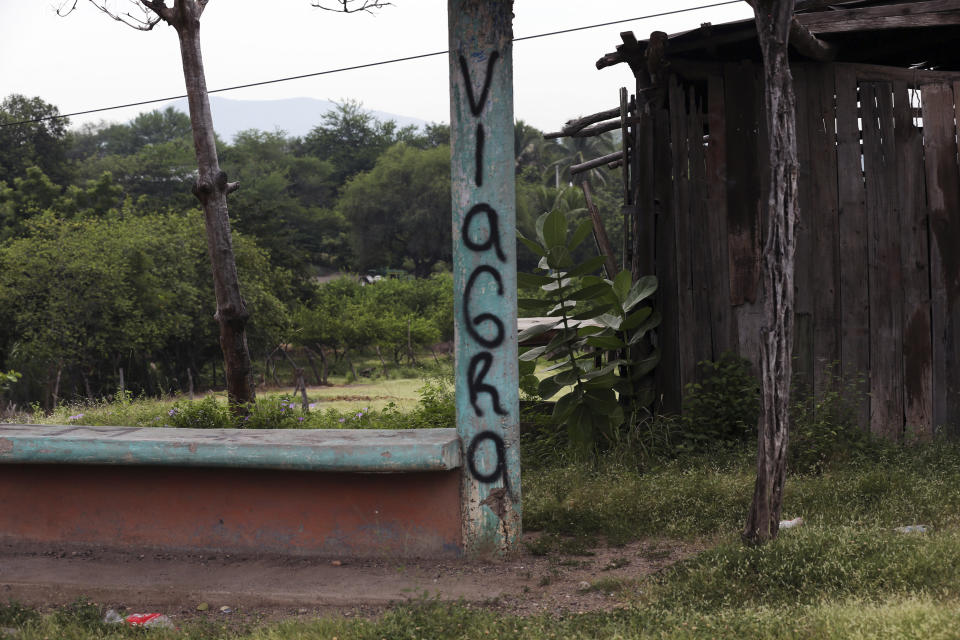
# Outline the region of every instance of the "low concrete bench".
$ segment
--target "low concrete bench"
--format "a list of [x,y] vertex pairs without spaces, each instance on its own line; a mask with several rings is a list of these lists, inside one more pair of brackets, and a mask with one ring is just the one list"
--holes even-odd
[[219,430],[29,425],[0,425],[0,540],[13,543],[101,544],[110,546],[247,552],[258,551],[359,557],[383,555],[414,557],[459,555],[462,548],[460,493],[461,445],[455,429],[399,430]]

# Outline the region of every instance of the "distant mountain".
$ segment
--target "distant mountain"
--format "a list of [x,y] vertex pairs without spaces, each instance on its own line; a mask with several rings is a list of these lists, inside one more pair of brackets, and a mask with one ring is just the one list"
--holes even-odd
[[[330,101],[307,98],[297,98],[259,101],[230,99],[217,96],[210,96],[210,100],[215,129],[222,139],[231,141],[238,132],[249,129],[255,129],[272,132],[278,129],[282,130],[289,136],[303,136],[316,126],[321,124],[323,114],[334,109],[336,105]],[[429,123],[421,119],[378,111],[369,111],[380,121],[393,120],[401,127],[411,125],[422,127]],[[187,100],[183,98],[162,107],[171,106],[184,113],[188,113]]]

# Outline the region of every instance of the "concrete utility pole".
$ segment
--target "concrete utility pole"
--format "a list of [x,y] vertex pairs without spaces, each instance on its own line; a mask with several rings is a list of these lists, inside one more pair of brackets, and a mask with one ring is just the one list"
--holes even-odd
[[468,554],[512,551],[520,542],[521,524],[517,326],[516,241],[512,72],[512,0],[448,0],[452,167],[453,261],[455,300],[457,427],[465,453],[463,488],[464,548]]

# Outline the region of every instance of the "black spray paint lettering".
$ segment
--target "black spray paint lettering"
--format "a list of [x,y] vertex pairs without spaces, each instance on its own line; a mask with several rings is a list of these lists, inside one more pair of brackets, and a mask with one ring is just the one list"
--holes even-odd
[[[487,203],[479,203],[471,208],[465,217],[462,229],[462,238],[465,245],[470,249],[477,252],[486,251],[494,247],[498,258],[502,261],[506,262],[506,257],[501,246],[500,242],[497,212]],[[473,219],[477,214],[485,213],[487,216],[488,230],[488,238],[482,243],[474,242],[470,236],[470,227]]]
[[[504,293],[503,280],[499,271],[491,265],[478,265],[467,279],[463,297],[464,324],[470,337],[484,349],[495,349],[503,344],[506,334],[504,322],[491,312],[481,313],[474,317],[470,314],[471,302],[478,279],[485,275],[496,283],[496,294],[502,297]],[[506,464],[506,450],[503,438],[495,432],[487,430],[476,435],[471,441],[467,450],[468,471],[477,482],[488,484],[501,481],[507,492],[511,494]],[[489,203],[481,202],[470,209],[464,218],[461,229],[461,235],[464,246],[475,253],[489,252],[491,248],[502,263],[508,261],[501,245],[498,213]],[[505,417],[509,413],[501,406],[499,390],[486,380],[494,361],[494,353],[484,350],[471,356],[467,369],[467,386],[470,403],[478,417],[485,416],[478,399],[482,393],[488,395],[494,413]],[[498,52],[492,52],[487,61],[486,71],[478,101],[475,94],[466,58],[459,55],[459,63],[471,113],[475,118],[479,118],[488,99]],[[474,181],[477,188],[483,186],[483,168],[486,136],[483,124],[478,122],[476,126],[475,169]],[[493,442],[495,457],[494,470],[486,474],[478,468],[476,458],[480,445],[487,440]],[[476,217],[485,215],[489,234],[484,240],[476,241],[470,236],[470,228]],[[493,335],[488,337],[479,332],[478,327],[489,322],[494,328]]]
[[[495,51],[488,58],[486,72],[478,102],[474,96],[473,85],[466,58],[462,55],[458,56],[464,84],[471,113],[475,117],[479,117],[487,100],[492,82],[494,66],[500,54]],[[482,123],[478,123],[476,130],[475,163],[475,186],[482,186],[483,178],[483,163],[485,139],[485,131]]]
[[487,393],[490,397],[494,412],[500,415],[508,415],[508,412],[501,407],[499,399],[499,392],[494,386],[484,381],[493,361],[493,355],[489,352],[485,351],[474,355],[471,359],[468,368],[468,389],[471,403],[478,417],[485,415],[478,403],[478,397],[480,393]]
[[[506,454],[504,441],[499,435],[492,431],[483,431],[474,437],[467,451],[467,460],[468,468],[472,476],[480,482],[491,483],[502,480],[504,487],[512,496],[506,466]],[[477,467],[476,456],[480,444],[488,440],[493,443],[496,457],[493,471],[489,473],[484,473]]]

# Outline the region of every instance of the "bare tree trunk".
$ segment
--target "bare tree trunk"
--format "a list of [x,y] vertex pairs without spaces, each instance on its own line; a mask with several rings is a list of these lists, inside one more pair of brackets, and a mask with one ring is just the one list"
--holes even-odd
[[752,544],[763,543],[777,537],[782,504],[789,430],[789,403],[792,369],[791,359],[793,338],[795,226],[798,219],[798,165],[796,141],[795,101],[788,59],[788,38],[795,0],[752,0],[764,63],[766,116],[769,135],[769,191],[767,195],[768,229],[764,253],[764,327],[761,342],[761,378],[763,403],[758,439],[757,477],[753,499],[743,534],[744,540]]
[[309,364],[313,372],[318,385],[322,385],[323,381],[318,370],[317,369],[315,361],[312,355],[312,350],[306,347],[306,353]]
[[321,359],[322,365],[322,385],[328,385],[328,376],[329,370],[328,361],[323,348],[321,344],[317,343],[316,345],[318,354]]
[[87,372],[81,368],[81,376],[84,386],[85,393],[88,404],[93,404],[93,396]]
[[194,384],[191,367],[187,367],[188,385],[188,392],[190,400],[194,400],[195,394],[194,388]]
[[407,335],[407,345],[408,357],[411,364],[418,367],[418,362],[417,362],[413,348],[412,341],[412,320],[408,318]]
[[62,371],[62,364],[58,364],[56,376],[52,392],[52,405],[51,410],[55,410],[58,404],[59,400],[59,394]]
[[125,397],[126,392],[125,387],[124,371],[123,367],[119,367],[119,390],[121,398]]
[[358,376],[352,360],[348,354],[348,350],[345,348],[343,352],[343,356],[346,360],[348,364],[353,375],[355,381],[360,381]]
[[375,345],[375,349],[382,366],[382,369],[384,378],[388,378],[388,371],[386,363],[382,355],[381,350],[379,345]]
[[294,368],[295,384],[294,395],[299,391],[301,395],[301,406],[304,413],[309,413],[309,402],[307,394],[304,376],[304,370],[301,368]]
[[206,3],[195,0],[177,0],[168,15],[160,14],[178,33],[199,176],[193,191],[204,209],[208,249],[212,267],[217,308],[215,316],[220,330],[220,345],[224,356],[225,374],[229,403],[234,411],[244,413],[242,405],[253,401],[255,396],[251,364],[245,330],[249,315],[241,294],[232,244],[226,195],[237,188],[236,183],[228,183],[226,173],[220,169],[202,59],[200,41],[200,16]]

